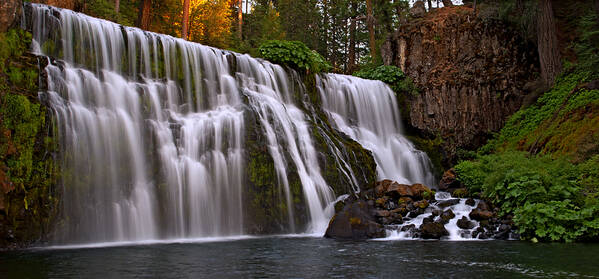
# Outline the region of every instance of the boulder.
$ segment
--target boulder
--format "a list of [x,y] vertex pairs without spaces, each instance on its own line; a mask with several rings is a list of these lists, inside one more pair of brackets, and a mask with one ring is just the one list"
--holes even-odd
[[420,201],[414,202],[414,206],[417,208],[425,209],[426,208],[430,205],[429,204],[427,200],[422,200]]
[[493,217],[495,215],[494,214],[491,210],[489,205],[485,202],[484,201],[480,201],[475,209],[471,211],[469,215],[470,219],[476,220],[478,221],[487,220]]
[[357,240],[362,239],[379,238],[387,236],[383,227],[383,226],[375,221],[374,209],[365,202],[366,201],[358,200],[357,201],[347,202],[345,206],[341,211],[334,215],[330,222],[325,234],[325,237],[329,238],[344,239],[352,239]]
[[376,182],[374,190],[375,194],[376,197],[379,198],[385,195],[386,192],[391,184],[395,182],[392,181],[387,179],[385,180],[384,180]]
[[475,200],[471,198],[468,198],[465,203],[466,205],[473,206],[476,204]]
[[446,190],[452,188],[458,188],[460,187],[460,183],[457,179],[457,174],[453,168],[452,168],[444,172],[444,173],[438,187],[441,190]]
[[424,185],[420,184],[414,184],[410,186],[412,194],[412,197],[416,199],[433,199],[434,197],[432,190],[428,187]]
[[389,217],[391,213],[389,212],[391,211],[385,210],[376,210],[375,212],[375,216],[378,217]]
[[462,229],[472,229],[475,227],[475,223],[471,221],[465,216],[461,217],[463,218],[458,219],[457,224],[458,227]]
[[414,195],[410,186],[404,184],[392,183],[388,188],[386,192],[384,194],[393,198],[408,197],[410,197]]
[[493,212],[485,210],[475,209],[470,212],[469,217],[474,220],[480,221],[485,220],[487,220],[493,217]]
[[421,237],[425,239],[440,239],[441,237],[449,235],[448,231],[445,228],[443,224],[434,222],[432,223],[423,223],[419,228],[419,229],[421,233]]
[[458,199],[448,199],[450,200],[445,200],[438,203],[437,206],[443,208],[444,208],[458,204],[460,200]]
[[450,220],[454,218],[455,216],[454,212],[453,212],[450,208],[442,213],[440,217],[443,224],[447,224]]

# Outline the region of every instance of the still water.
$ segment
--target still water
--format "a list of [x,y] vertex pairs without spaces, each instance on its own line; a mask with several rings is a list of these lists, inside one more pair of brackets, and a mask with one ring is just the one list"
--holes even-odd
[[251,278],[327,278],[336,277],[365,278],[599,278],[599,244],[538,244],[516,241],[369,241],[363,242],[341,241],[312,237],[286,237],[210,239],[130,244],[125,243],[108,246],[96,245],[81,247],[62,247],[35,249],[0,253],[0,278],[227,278],[232,277]]

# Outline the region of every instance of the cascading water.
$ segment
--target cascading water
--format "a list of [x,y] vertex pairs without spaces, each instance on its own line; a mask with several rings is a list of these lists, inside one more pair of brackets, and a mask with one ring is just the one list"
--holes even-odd
[[371,150],[377,164],[378,179],[390,179],[405,184],[420,183],[431,186],[436,185],[431,169],[431,164],[427,154],[416,149],[413,144],[402,135],[400,116],[394,93],[389,87],[380,81],[366,80],[350,76],[332,74],[328,74],[318,79],[318,86],[323,104],[323,108],[327,111],[334,126],[354,139],[367,149]]
[[[309,232],[323,232],[332,213],[329,206],[335,198],[330,188],[321,176],[305,113],[293,104],[290,89],[298,81],[281,67],[243,55],[227,52],[178,39],[116,24],[69,11],[30,3],[34,51],[38,54],[57,58],[46,67],[48,91],[40,93],[53,110],[61,143],[64,191],[61,223],[55,238],[58,243],[120,241],[235,235],[245,234],[243,202],[245,113],[254,113],[261,123],[287,205],[291,204],[292,197],[287,178],[290,166],[298,172],[310,221]],[[288,232],[296,232],[293,206],[287,206],[289,221]]]

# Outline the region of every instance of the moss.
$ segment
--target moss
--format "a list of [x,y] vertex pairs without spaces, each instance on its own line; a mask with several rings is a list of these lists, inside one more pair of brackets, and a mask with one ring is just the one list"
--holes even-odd
[[5,33],[0,33],[0,135],[0,213],[0,247],[25,245],[44,238],[52,224],[58,200],[54,190],[58,176],[58,171],[51,154],[55,148],[55,143],[49,132],[51,127],[48,117],[49,113],[45,107],[40,104],[37,98],[38,90],[38,73],[37,58],[26,52],[32,36],[24,31],[12,29]]

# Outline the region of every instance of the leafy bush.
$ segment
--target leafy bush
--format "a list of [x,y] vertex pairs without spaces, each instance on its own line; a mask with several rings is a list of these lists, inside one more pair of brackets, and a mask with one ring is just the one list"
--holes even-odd
[[299,41],[270,40],[261,44],[259,48],[260,55],[271,62],[288,66],[297,70],[303,70],[316,73],[329,71],[331,67],[320,54],[315,51],[311,50],[303,43]]
[[414,85],[411,79],[404,74],[401,69],[395,66],[388,66],[383,65],[376,67],[363,69],[353,74],[355,76],[362,78],[382,81],[386,83],[396,92],[405,92],[409,93],[413,95],[417,95],[418,93],[417,89]]
[[514,219],[523,237],[529,238],[536,237],[542,240],[561,241],[569,241],[580,240],[594,237],[599,234],[599,205],[594,198],[588,198],[589,195],[596,194],[598,187],[596,183],[599,179],[599,170],[593,169],[598,166],[599,157],[594,158],[583,164],[575,165],[562,158],[553,159],[548,156],[529,156],[524,152],[504,152],[496,154],[481,156],[475,161],[463,161],[455,167],[459,180],[472,192],[480,191],[484,197],[490,200],[500,208],[502,214],[514,214]]

